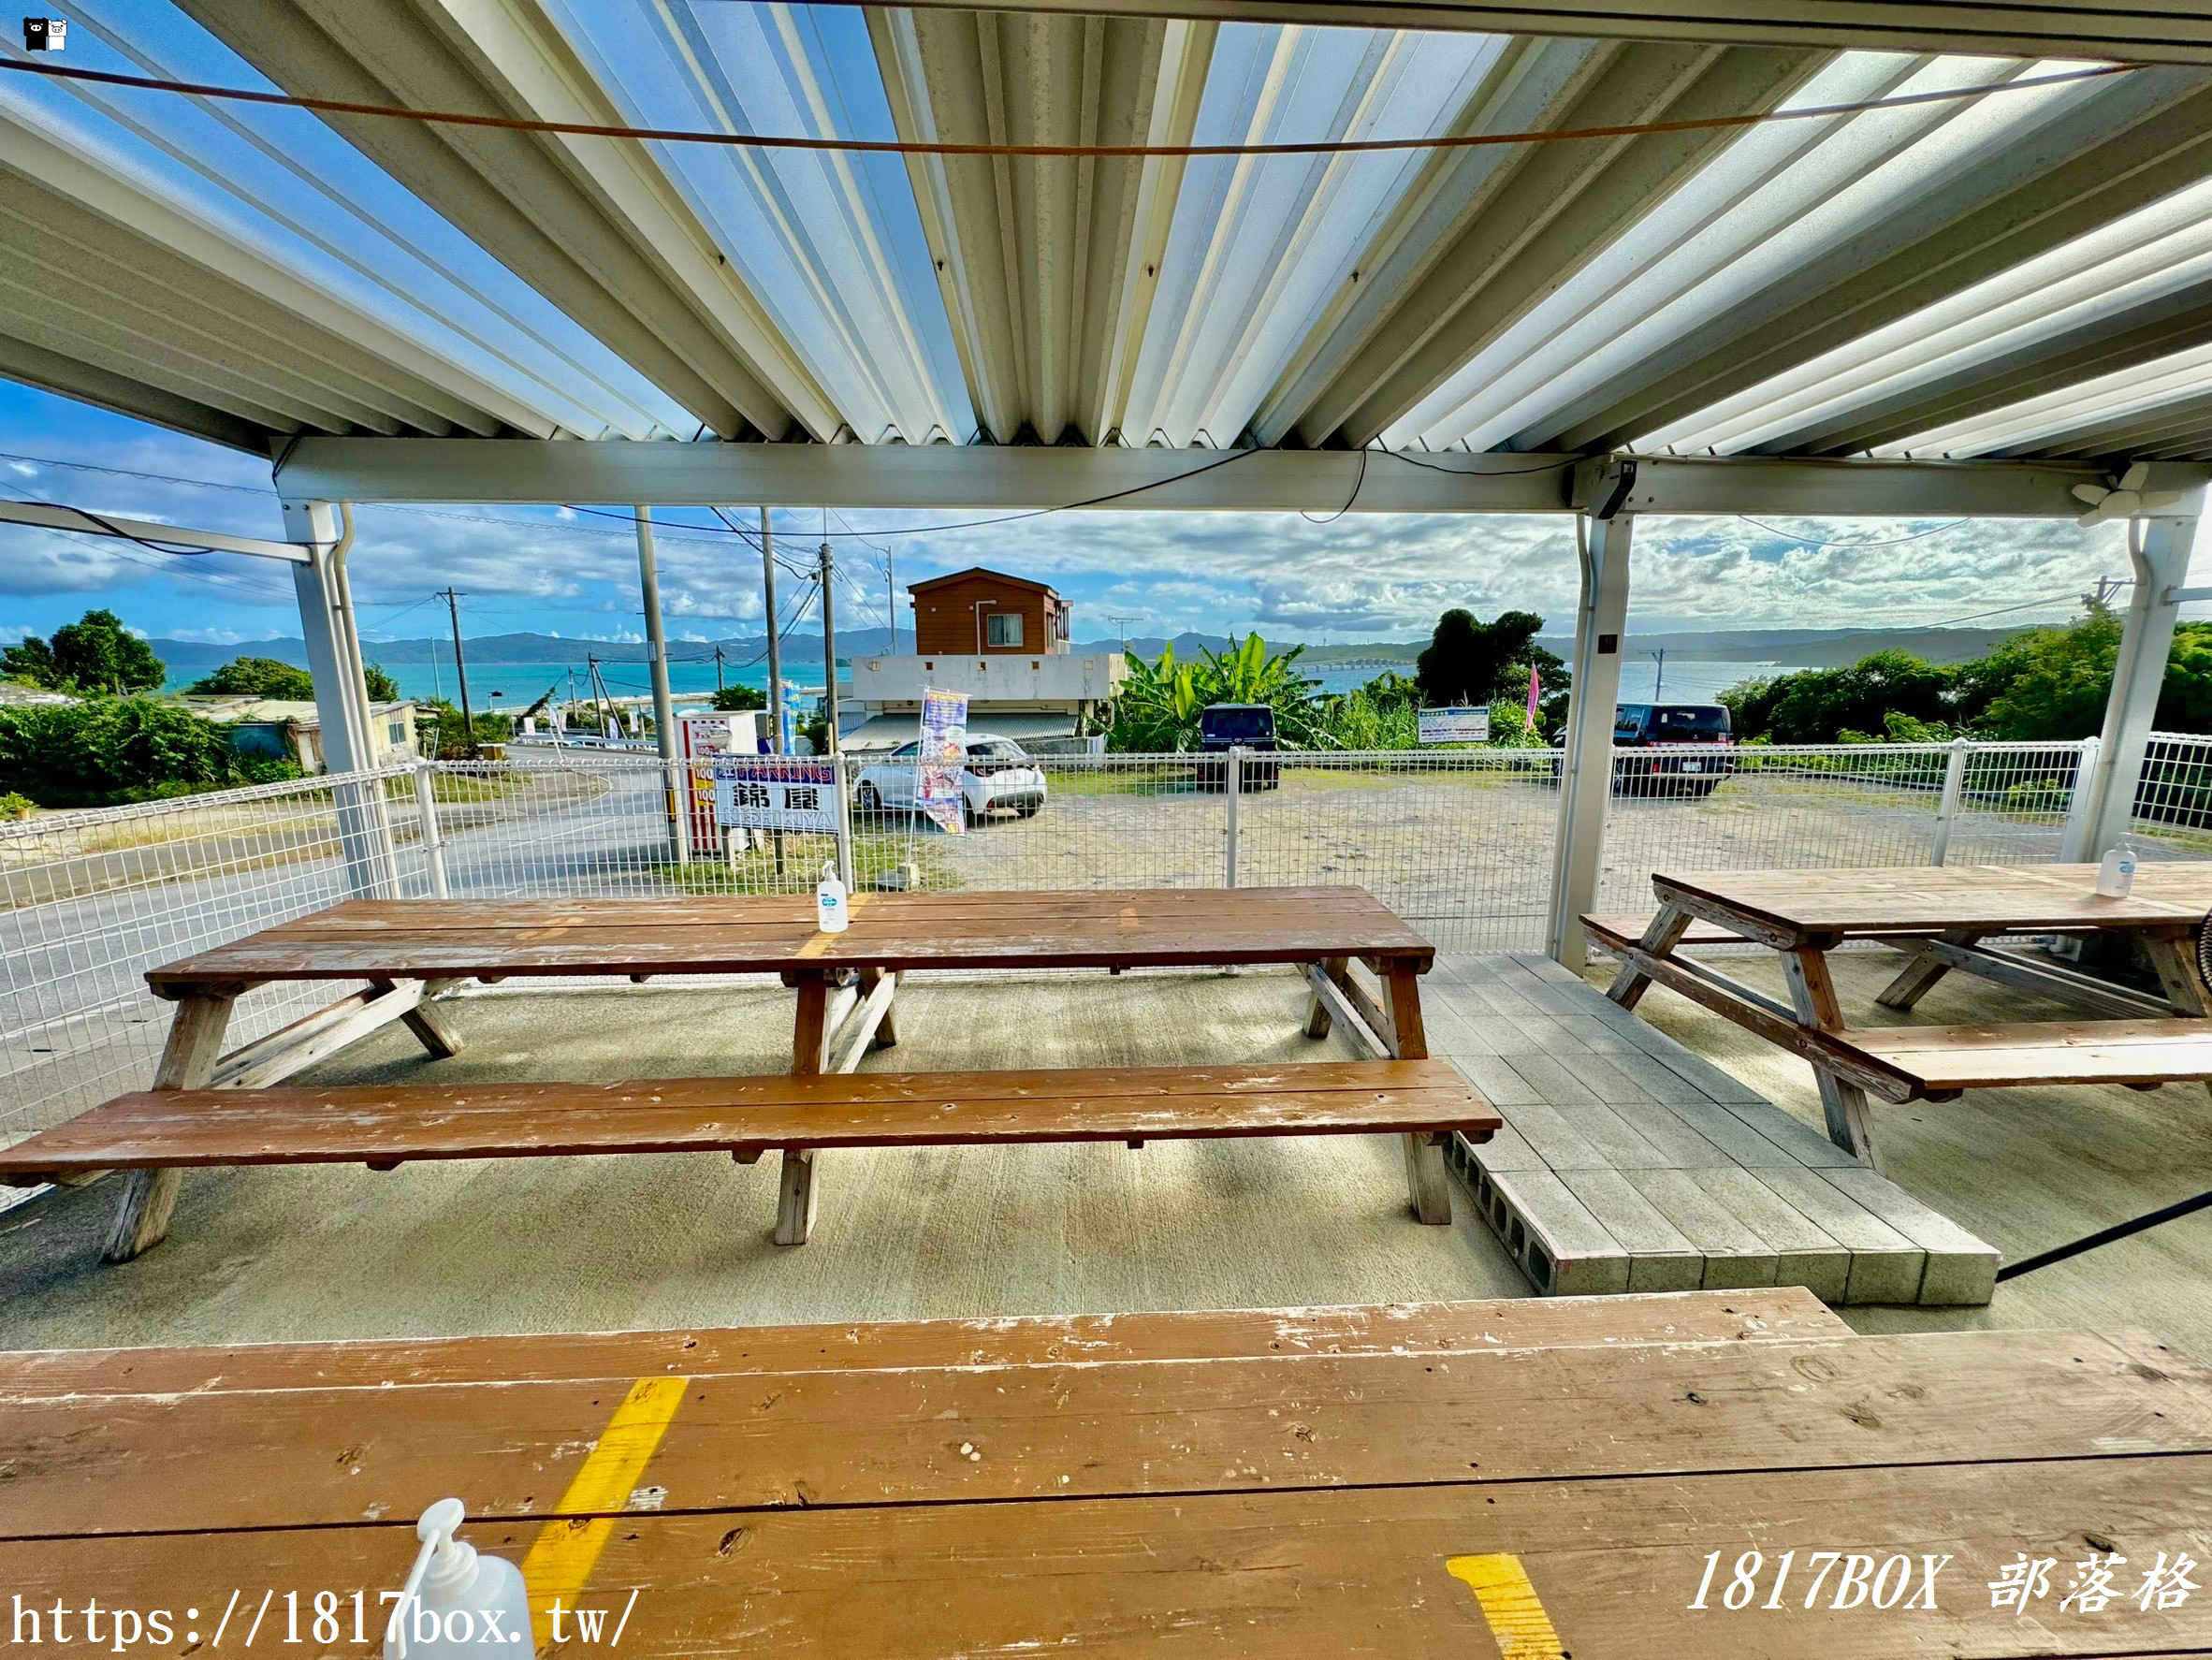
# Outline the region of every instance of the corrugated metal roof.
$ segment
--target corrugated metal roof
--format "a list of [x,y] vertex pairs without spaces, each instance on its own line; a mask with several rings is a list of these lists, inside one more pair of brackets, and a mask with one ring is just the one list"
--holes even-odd
[[[0,242],[15,262],[0,326],[0,367],[20,377],[248,448],[303,433],[1165,444],[1841,456],[2147,455],[2212,459],[2212,82],[2202,66],[2161,66],[2114,78],[1789,123],[1424,153],[1184,158],[866,155],[626,141],[308,112],[11,77],[0,88]],[[641,0],[84,0],[68,5],[71,62],[223,83],[532,118],[874,138],[1105,144],[1423,137],[1691,121],[2043,78],[2076,60],[1930,53],[1930,23],[1868,36],[1837,17],[1757,32],[1655,20],[1623,0],[1594,39],[1246,21],[1328,14],[1214,3],[1181,18]]]

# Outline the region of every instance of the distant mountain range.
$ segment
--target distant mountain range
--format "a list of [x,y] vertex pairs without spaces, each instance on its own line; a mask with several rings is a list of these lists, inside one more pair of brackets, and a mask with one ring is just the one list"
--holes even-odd
[[[1943,664],[1977,658],[2021,629],[1854,629],[1730,630],[1630,634],[1625,649],[1639,653],[1662,650],[1690,661],[1783,663],[1796,667],[1846,664],[1878,649],[1900,648]],[[608,663],[644,663],[648,656],[644,643],[596,641],[523,632],[466,639],[465,653],[471,665],[581,663],[588,654]],[[149,643],[176,677],[198,674],[242,655],[269,657],[305,667],[305,643],[294,637],[218,645],[154,637]],[[1412,663],[1425,640],[1309,644],[1302,662],[1318,667],[1346,663]],[[420,638],[364,642],[364,656],[389,668],[450,661],[450,640]],[[1171,637],[1131,636],[1127,645],[1141,656],[1154,657],[1171,643],[1179,659],[1227,647],[1228,636],[1186,632]],[[732,662],[748,663],[766,651],[764,634],[712,642],[671,641],[671,658],[699,660],[720,645]],[[839,631],[839,658],[887,652],[890,631],[880,627]],[[822,648],[819,634],[793,634],[782,645],[786,662],[820,664]],[[1071,645],[1078,655],[1119,650],[1121,641],[1102,637]],[[1538,642],[1563,657],[1571,653],[1571,636],[1545,635]],[[911,651],[912,633],[902,630],[899,643]]]

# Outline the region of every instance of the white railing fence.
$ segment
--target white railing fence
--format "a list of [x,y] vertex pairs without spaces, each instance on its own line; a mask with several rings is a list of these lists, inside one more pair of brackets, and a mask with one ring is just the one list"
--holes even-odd
[[[858,790],[868,758],[842,757],[839,770],[852,805],[850,836],[706,833],[674,858],[665,806],[672,773],[654,756],[612,751],[407,767],[80,812],[43,814],[0,829],[0,1141],[35,1130],[150,1079],[168,1012],[143,988],[145,968],[357,896],[485,897],[810,892],[825,861],[844,854],[861,888],[1010,890],[1129,886],[1363,884],[1447,951],[1543,948],[1559,798],[1552,750],[1425,752],[1039,756],[1046,801],[1033,816],[990,815],[954,836]],[[2045,861],[2069,853],[2069,817],[2088,771],[2081,744],[1743,746],[1720,774],[1711,750],[1620,751],[1598,902],[1606,910],[1647,909],[1653,869]],[[2212,850],[2212,737],[2159,735],[2137,791],[2134,833],[2147,856],[2206,856]],[[327,996],[310,986],[251,992],[240,1007],[241,1041],[280,1027]]]

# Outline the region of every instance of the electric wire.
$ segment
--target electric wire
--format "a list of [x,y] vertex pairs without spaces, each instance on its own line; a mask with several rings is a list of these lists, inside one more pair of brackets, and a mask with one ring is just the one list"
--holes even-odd
[[1127,159],[1324,155],[1447,151],[1748,128],[1784,122],[1829,119],[2137,74],[2136,65],[2102,65],[2044,76],[1849,102],[1653,122],[1572,128],[1381,138],[1309,140],[1258,144],[1107,145],[1001,144],[721,132],[575,122],[386,105],[152,77],[6,57],[0,69],[147,91],[430,124],[743,149],[910,155],[1110,158]]

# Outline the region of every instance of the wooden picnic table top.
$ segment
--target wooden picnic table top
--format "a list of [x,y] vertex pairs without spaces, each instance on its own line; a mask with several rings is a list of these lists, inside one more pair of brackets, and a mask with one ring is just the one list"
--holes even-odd
[[[898,1659],[1068,1648],[1112,1655],[1251,1653],[1288,1656],[1695,1653],[1707,1656],[2173,1653],[2212,1645],[2212,1596],[2087,1612],[2058,1604],[2086,1526],[2141,1571],[2163,1550],[2212,1556],[2201,1498],[2212,1478],[2212,1372],[2144,1336],[2016,1331],[1853,1336],[1819,1329],[1730,1329],[1750,1292],[1701,1294],[1713,1315],[1669,1310],[1666,1331],[1501,1347],[1480,1304],[1433,1306],[1407,1322],[1300,1310],[1034,1321],[777,1333],[409,1342],[296,1361],[271,1347],[47,1369],[37,1357],[1,1357],[0,1573],[22,1605],[199,1610],[134,1653],[168,1659],[205,1646],[233,1588],[245,1588],[227,1638],[236,1648],[265,1588],[298,1591],[298,1655],[355,1654],[350,1596],[397,1588],[414,1551],[413,1517],[449,1493],[470,1507],[469,1541],[525,1565],[545,1653],[578,1653],[576,1609],[626,1612],[622,1648],[648,1657],[763,1651]],[[1922,1551],[1947,1556],[1934,1607],[1801,1605],[1812,1551],[1907,1556],[1917,1592]],[[1732,1614],[1717,1596],[1742,1551],[1806,1567],[1788,1596]],[[2021,1617],[1993,1605],[1987,1584],[2021,1551],[2059,1562],[2050,1596]],[[317,1628],[309,1612],[320,1590],[341,1599],[342,1617]],[[1693,1606],[1712,1551],[1723,1566],[1703,1609]],[[546,1628],[554,1596],[570,1611],[564,1645]],[[1635,1325],[1637,1298],[1591,1318]],[[546,1343],[561,1362],[528,1370]]]
[[1748,924],[1770,943],[1968,929],[1991,933],[2194,927],[2212,910],[2212,862],[2146,862],[2139,864],[2132,891],[2121,898],[2097,896],[2094,865],[1963,866],[1654,873],[1656,896],[1714,922]]
[[648,899],[351,900],[153,969],[146,978],[156,993],[174,994],[199,985],[284,980],[418,979],[781,971],[862,967],[889,969],[1199,966],[1302,962],[1335,956],[1377,958],[1426,971],[1434,947],[1361,887],[1068,890],[852,896],[851,926],[840,935],[818,932],[812,898],[783,896]]

